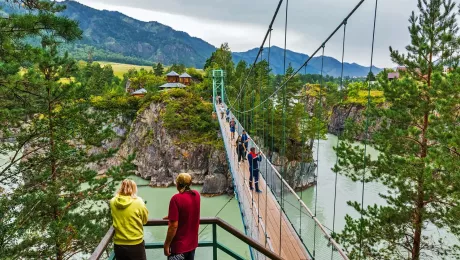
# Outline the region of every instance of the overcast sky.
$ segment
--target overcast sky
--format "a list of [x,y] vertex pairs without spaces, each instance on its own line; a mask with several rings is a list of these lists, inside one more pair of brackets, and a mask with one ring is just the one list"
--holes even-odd
[[[279,0],[128,0],[78,0],[79,2],[97,9],[102,9],[118,11],[136,19],[144,21],[156,21],[178,30],[184,31],[193,36],[201,38],[215,46],[219,46],[222,42],[228,42],[233,51],[243,51],[260,46]],[[305,53],[309,55],[318,47],[356,5],[360,0],[290,0],[289,4],[288,17],[287,48],[294,51]],[[416,0],[380,0],[379,4],[375,50],[374,65],[381,67],[391,67],[395,66],[389,58],[389,45],[402,51],[409,42],[408,28],[408,19],[411,11],[416,9]],[[345,54],[345,61],[369,66],[375,1],[371,0],[366,0],[349,21],[347,27]],[[284,46],[285,0],[274,25],[272,43],[280,47]],[[339,31],[326,47],[326,55],[341,59],[342,41],[343,32]]]

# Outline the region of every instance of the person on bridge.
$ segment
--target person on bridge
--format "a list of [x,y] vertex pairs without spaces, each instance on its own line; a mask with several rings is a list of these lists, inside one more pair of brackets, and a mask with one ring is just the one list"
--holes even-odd
[[244,151],[245,151],[244,153],[243,160],[246,160],[246,152],[247,154],[249,140],[250,140],[245,130],[243,129],[241,138],[243,142],[245,148]]
[[227,106],[226,113],[226,121],[229,122],[230,120],[230,110]]
[[179,193],[174,195],[170,200],[168,216],[163,219],[169,220],[167,235],[164,245],[164,254],[168,257],[167,260],[174,260],[178,259],[185,260],[194,260],[195,251],[198,246],[198,233],[200,221],[200,195],[197,191],[190,188],[192,181],[191,175],[187,173],[180,173],[176,179],[176,186]]
[[255,184],[255,188],[257,193],[261,193],[262,192],[259,188],[259,163],[262,159],[261,154],[261,152],[256,153],[255,151],[256,151],[255,147],[251,147],[250,152],[247,157],[248,158],[249,166],[249,170],[250,174],[249,183],[250,190],[253,190],[253,180]]
[[236,149],[238,157],[238,164],[239,164],[242,162],[240,161],[244,159],[244,154],[246,153],[246,149],[240,135],[237,139],[236,142]]
[[229,124],[230,125],[231,139],[232,140],[234,139],[235,131],[236,122],[235,121],[233,117]]
[[147,223],[148,215],[148,211],[144,202],[141,198],[137,196],[137,184],[132,180],[126,179],[122,181],[121,185],[114,198],[110,199],[110,206],[113,222],[113,226],[115,230],[115,234],[113,239],[114,245],[115,258],[118,260],[147,260],[146,256],[143,229],[143,225]]
[[222,104],[220,109],[221,115],[221,119],[225,118],[224,117],[225,111],[226,111],[223,104]]

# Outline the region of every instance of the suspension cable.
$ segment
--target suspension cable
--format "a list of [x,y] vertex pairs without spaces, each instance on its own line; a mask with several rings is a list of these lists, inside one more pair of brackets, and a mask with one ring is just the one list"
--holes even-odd
[[230,109],[232,109],[236,101],[244,90],[247,82],[251,74],[253,69],[256,65],[258,58],[262,51],[266,41],[272,29],[274,22],[275,21],[280,8],[284,0],[280,0],[274,14],[270,23],[269,26],[259,50],[249,71],[246,78],[240,87],[240,90],[235,100],[231,105],[230,103]]
[[362,186],[361,203],[361,208],[360,231],[360,246],[359,255],[358,259],[362,259],[361,258],[363,243],[363,221],[364,221],[362,213],[364,209],[365,185],[365,179],[367,163],[367,149],[369,134],[369,112],[371,100],[371,80],[370,76],[374,74],[372,73],[373,63],[374,51],[375,41],[376,25],[378,6],[378,0],[375,1],[374,20],[372,38],[371,56],[370,67],[370,71],[368,77],[368,91],[366,111],[365,135],[364,142],[363,166]]
[[[266,183],[265,190],[265,216],[265,220],[267,219],[268,215],[267,216],[268,200],[268,161],[266,157],[265,164],[265,185]],[[271,42],[271,37],[272,33],[270,30],[269,41],[268,55],[267,59],[268,67],[267,90],[268,90],[270,83],[270,62]],[[263,133],[264,138],[263,139],[265,144],[266,137],[265,139],[265,106],[264,108],[264,113],[263,122],[264,124]],[[267,232],[265,232],[265,247],[267,247],[267,241],[268,239]],[[266,224],[266,220],[265,222],[265,226]],[[259,100],[262,101],[262,99]]]
[[[340,84],[341,102],[343,99],[343,94],[344,88],[343,83],[344,63],[345,48],[346,34],[346,29],[347,21],[344,21],[343,39],[342,48],[342,62],[341,75]],[[332,226],[333,234],[335,231],[336,209],[337,191],[338,172],[337,170],[335,176],[334,193],[334,197],[333,218],[333,228]],[[341,133],[339,131],[337,139],[337,146],[336,146],[338,149],[340,142],[340,137]],[[338,164],[338,160],[339,160],[338,154],[337,153],[336,160],[336,164]],[[331,260],[333,256],[333,250],[335,249],[332,249]]]
[[[322,98],[323,78],[324,60],[325,50],[325,46],[323,46],[322,49],[321,70],[320,82],[319,95],[319,108],[318,106],[319,111],[317,114],[317,137],[316,158],[316,165],[315,186],[316,184],[315,191],[314,213],[315,218],[317,215],[317,209],[318,191],[318,187],[319,165],[319,161],[320,129],[320,124],[322,117],[322,112],[323,114],[322,108],[323,104],[322,103]],[[313,252],[313,258],[315,258],[316,248],[316,229],[314,229],[313,243],[314,247]]]
[[341,27],[345,25],[346,21],[351,17],[362,4],[365,0],[361,0],[347,16],[338,26],[326,39],[313,53],[292,75],[288,78],[283,81],[275,90],[274,92],[258,105],[250,109],[242,111],[237,111],[231,108],[231,109],[237,113],[246,113],[250,112],[266,102],[278,93],[278,91],[282,89],[287,83],[289,81],[295,76],[297,75],[302,68],[308,65],[308,64],[316,55],[329,41],[337,32]]
[[[282,147],[281,162],[283,162],[283,156],[286,156],[286,100],[286,87],[287,89],[286,85],[283,89],[283,134]],[[281,205],[280,214],[280,220],[279,222],[280,228],[279,255],[281,256],[282,248],[282,215],[284,210],[283,195],[283,180],[285,173],[284,165],[282,165],[282,171],[280,184],[281,188],[281,200],[280,207]],[[285,27],[284,44],[284,62],[283,60],[284,75],[286,75],[286,60],[287,38],[287,34],[288,12],[288,7],[289,1],[287,0],[286,3]]]

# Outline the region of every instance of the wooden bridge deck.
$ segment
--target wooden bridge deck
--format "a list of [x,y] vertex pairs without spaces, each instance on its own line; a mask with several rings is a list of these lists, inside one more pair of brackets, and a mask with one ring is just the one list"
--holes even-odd
[[[225,118],[221,119],[219,113],[218,118],[224,130],[221,137],[229,139],[232,146],[227,147],[227,152],[229,160],[233,161],[236,166],[233,170],[233,178],[239,178],[239,183],[244,184],[243,190],[245,194],[239,194],[240,199],[252,199],[252,209],[243,209],[243,213],[253,215],[252,222],[245,225],[251,225],[257,229],[259,233],[259,242],[264,245],[272,251],[279,255],[281,250],[281,258],[288,260],[301,260],[310,259],[306,250],[302,243],[281,209],[279,204],[266,184],[264,178],[260,174],[259,183],[259,187],[264,192],[258,193],[250,190],[248,185],[249,175],[249,166],[247,161],[242,162],[238,166],[236,148],[235,144],[238,133],[235,133],[235,139],[230,141],[230,130]],[[265,230],[267,234],[268,239],[266,239]]]

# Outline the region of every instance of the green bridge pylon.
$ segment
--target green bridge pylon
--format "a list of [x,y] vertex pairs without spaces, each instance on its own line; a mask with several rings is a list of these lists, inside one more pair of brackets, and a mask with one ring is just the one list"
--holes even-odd
[[224,87],[224,82],[225,74],[224,70],[220,69],[218,70],[214,70],[212,71],[213,85],[213,105],[215,111],[216,109],[216,97],[220,94],[223,103],[224,101],[224,96],[225,92]]

